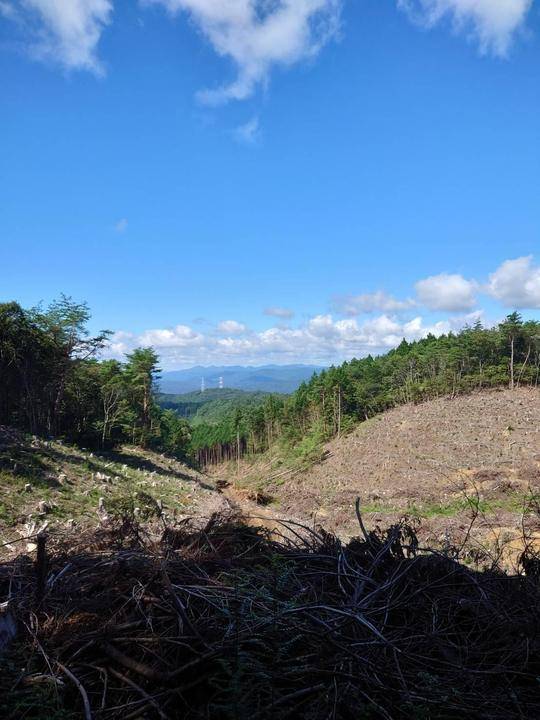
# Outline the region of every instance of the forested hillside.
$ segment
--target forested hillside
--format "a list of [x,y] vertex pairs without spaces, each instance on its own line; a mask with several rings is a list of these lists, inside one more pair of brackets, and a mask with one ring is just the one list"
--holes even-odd
[[231,412],[239,408],[245,408],[261,404],[269,394],[264,392],[251,392],[230,388],[212,388],[200,391],[176,395],[164,393],[160,393],[157,398],[160,406],[164,409],[172,409],[181,417],[188,419],[193,426],[202,422],[219,423]]
[[[494,329],[477,325],[460,333],[403,344],[386,355],[351,361],[313,377],[291,396],[266,395],[248,406],[217,398],[209,421],[191,425],[173,409],[158,405],[159,360],[151,348],[133,350],[123,362],[98,360],[109,333],[88,334],[89,309],[64,297],[45,309],[25,310],[15,303],[0,305],[0,521],[1,535],[0,591],[3,631],[0,659],[0,716],[10,718],[184,717],[188,713],[237,720],[240,697],[243,717],[367,717],[439,718],[469,717],[471,706],[482,708],[478,718],[538,718],[538,544],[538,390],[540,367],[540,325],[513,314]],[[334,438],[335,456],[311,474],[274,468],[274,449],[287,448],[305,458],[327,438]],[[262,467],[268,508],[258,508],[259,492],[246,495],[241,454]],[[224,467],[218,467],[215,480],[171,458],[168,453],[197,459],[203,465],[235,457],[234,482],[227,486]],[[322,520],[335,532],[359,536],[346,543],[316,525]],[[433,482],[429,467],[436,461],[446,482]],[[352,457],[355,446],[364,475],[342,459]],[[504,385],[508,390],[457,395]],[[516,579],[504,574],[505,567],[521,574]],[[417,408],[410,403],[440,398]]]
[[124,363],[114,360],[98,361],[110,333],[104,331],[92,338],[87,329],[90,313],[87,305],[63,296],[47,308],[24,309],[15,302],[0,304],[0,425],[9,425],[37,435],[63,438],[91,448],[107,448],[123,442],[159,449],[181,456],[188,451],[190,436],[188,423],[173,411],[161,410],[155,401],[156,383],[160,373],[158,356],[151,348],[136,349],[127,355]]
[[353,427],[356,423],[397,405],[500,386],[538,385],[540,366],[540,322],[524,320],[514,312],[496,327],[486,328],[480,322],[459,332],[437,337],[431,335],[419,341],[410,343],[404,340],[397,348],[384,355],[353,360],[321,372],[287,398],[268,397],[262,405],[226,418],[219,426],[199,427],[193,435],[192,446],[202,464],[210,463],[245,452],[265,452],[276,440],[287,444],[307,456],[324,441],[340,435]]

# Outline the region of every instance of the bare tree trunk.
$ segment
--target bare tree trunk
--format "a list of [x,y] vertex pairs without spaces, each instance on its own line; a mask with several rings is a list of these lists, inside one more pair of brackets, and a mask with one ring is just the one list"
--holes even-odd
[[237,479],[238,479],[240,472],[240,434],[238,429],[237,432],[237,439],[236,437],[237,445]]
[[531,347],[529,344],[526,357],[520,371],[517,382],[517,386],[519,387],[521,382],[522,377],[529,359],[531,351]]
[[512,336],[511,339],[511,347],[510,370],[510,381],[509,385],[510,389],[514,389],[514,336]]
[[107,427],[108,421],[107,413],[104,414],[103,428],[101,441],[101,445],[102,449],[104,448],[107,431]]
[[338,415],[337,434],[338,438],[340,437],[341,433],[341,389],[338,385]]

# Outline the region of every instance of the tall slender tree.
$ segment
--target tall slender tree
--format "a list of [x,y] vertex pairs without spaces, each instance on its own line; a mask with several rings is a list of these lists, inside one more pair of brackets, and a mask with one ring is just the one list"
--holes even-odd
[[506,341],[509,343],[510,350],[509,373],[509,385],[510,389],[514,389],[515,385],[515,375],[514,371],[515,359],[516,342],[520,335],[523,325],[522,316],[517,312],[513,312],[507,316],[503,322],[499,326],[501,333]]
[[138,348],[126,356],[127,362],[125,369],[128,396],[133,415],[132,441],[137,442],[144,446],[149,446],[153,435],[153,422],[157,415],[157,408],[155,400],[156,384],[160,374],[159,359],[153,348]]

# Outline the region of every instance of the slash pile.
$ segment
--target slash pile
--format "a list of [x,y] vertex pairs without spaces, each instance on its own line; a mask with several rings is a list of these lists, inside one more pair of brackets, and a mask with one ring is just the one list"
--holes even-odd
[[0,566],[0,603],[8,601],[19,633],[0,661],[0,716],[15,719],[160,719],[264,720],[268,718],[370,720],[480,718],[495,720],[540,717],[540,587],[536,575],[511,577],[495,571],[480,573],[436,552],[418,549],[413,529],[399,524],[384,532],[366,532],[360,520],[362,536],[346,545],[327,533],[287,524],[282,536],[245,525],[239,519],[214,517],[202,531],[189,527],[165,530],[160,542],[150,540],[139,527],[128,525],[80,539],[75,547],[50,538],[39,563],[25,556]]

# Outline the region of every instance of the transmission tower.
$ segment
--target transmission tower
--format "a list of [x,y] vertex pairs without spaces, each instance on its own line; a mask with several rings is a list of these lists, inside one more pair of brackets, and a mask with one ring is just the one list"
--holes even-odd
[[201,379],[201,393],[204,393],[205,389],[205,380],[203,376]]
[[220,376],[219,378],[218,385],[219,389],[223,389],[224,385],[223,377]]

